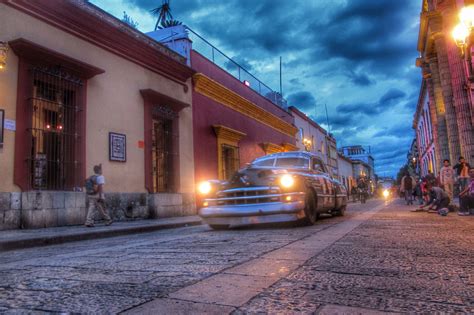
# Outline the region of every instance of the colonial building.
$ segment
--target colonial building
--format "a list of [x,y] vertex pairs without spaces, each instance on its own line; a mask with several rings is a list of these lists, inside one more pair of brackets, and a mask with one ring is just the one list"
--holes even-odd
[[295,120],[295,125],[298,130],[296,138],[296,145],[300,150],[307,151],[311,152],[317,155],[327,164],[328,162],[328,152],[327,131],[305,114],[292,105],[289,109]]
[[[416,111],[413,123],[413,128],[415,129],[416,133],[417,154],[412,156],[416,159],[416,164],[419,164],[419,175],[424,176],[431,172],[437,175],[441,167],[438,159],[440,155],[438,151],[440,147],[436,147],[434,134],[436,133],[432,121],[432,116],[430,113],[431,106],[428,94],[426,79],[423,79]],[[409,165],[411,161],[408,161]]]
[[353,161],[354,167],[354,176],[357,177],[364,176],[373,181],[376,179],[375,172],[375,162],[373,157],[371,154],[370,147],[367,149],[360,145],[356,145],[352,146],[346,146],[339,149],[339,152]]
[[[287,110],[279,94],[271,90],[237,63],[190,29],[181,26],[171,28],[148,33],[149,36],[161,41],[187,58],[190,65],[197,72],[193,77],[193,87],[192,91],[195,175],[197,181],[212,179],[229,179],[235,171],[249,163],[256,158],[266,154],[298,149],[295,145],[295,137],[297,130],[294,125],[294,119]],[[195,36],[192,40],[188,36]]]
[[86,177],[92,174],[92,166],[101,163],[106,180],[107,206],[117,219],[189,214],[195,213],[193,197],[194,189],[194,156],[192,130],[193,120],[191,76],[196,72],[186,65],[186,59],[84,0],[50,1],[46,0],[30,1],[0,1],[0,39],[8,49],[4,66],[0,71],[0,109],[5,119],[2,125],[3,142],[0,151],[0,228],[39,227],[78,224],[84,223],[86,208],[86,196],[82,189]]
[[350,193],[352,187],[356,185],[356,178],[354,175],[353,164],[352,160],[346,157],[342,154],[338,152],[338,166],[339,176],[338,178],[341,183],[343,183],[349,193]]
[[[419,162],[423,173],[430,169],[435,172],[439,170],[444,159],[449,159],[455,164],[459,157],[463,156],[472,164],[474,160],[474,136],[473,77],[471,59],[472,50],[464,47],[466,59],[463,58],[461,49],[457,46],[451,34],[455,26],[459,21],[459,12],[465,5],[473,4],[473,1],[463,0],[422,0],[421,5],[421,16],[418,43],[418,49],[420,56],[415,63],[421,68],[423,82],[420,92],[420,99],[414,121],[414,128],[421,128],[416,133],[421,137],[418,141],[420,148]],[[429,122],[431,128],[426,128]]]

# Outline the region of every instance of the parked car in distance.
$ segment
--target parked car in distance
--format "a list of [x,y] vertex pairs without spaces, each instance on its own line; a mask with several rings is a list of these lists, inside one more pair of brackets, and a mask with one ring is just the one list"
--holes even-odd
[[347,193],[345,187],[330,176],[324,163],[318,156],[308,152],[296,151],[273,154],[258,158],[246,167],[240,170],[228,181],[222,181],[214,180],[203,182],[198,185],[198,191],[203,201],[200,205],[199,214],[212,229],[225,229],[235,226],[269,223],[299,221],[304,224],[311,225],[315,223],[321,213],[329,213],[335,215],[344,215],[347,204]]

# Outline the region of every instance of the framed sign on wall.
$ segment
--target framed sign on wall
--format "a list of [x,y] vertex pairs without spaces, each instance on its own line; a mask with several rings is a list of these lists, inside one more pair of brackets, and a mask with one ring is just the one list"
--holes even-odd
[[109,160],[111,161],[126,162],[126,136],[125,134],[121,134],[110,132],[109,133]]
[[3,109],[0,109],[0,147],[3,147],[4,139],[4,124],[5,118],[4,120],[5,112]]

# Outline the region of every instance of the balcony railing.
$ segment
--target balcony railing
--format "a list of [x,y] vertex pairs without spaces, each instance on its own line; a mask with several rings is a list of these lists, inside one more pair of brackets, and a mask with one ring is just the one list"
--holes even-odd
[[234,60],[222,52],[193,30],[186,26],[189,38],[193,43],[193,49],[215,64],[223,69],[240,81],[249,86],[253,90],[272,102],[276,105],[286,110],[287,108],[287,101],[282,97],[280,93],[275,91],[256,77]]

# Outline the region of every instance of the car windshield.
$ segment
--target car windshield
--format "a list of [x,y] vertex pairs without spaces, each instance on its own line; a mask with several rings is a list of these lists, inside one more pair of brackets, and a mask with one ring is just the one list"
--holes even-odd
[[293,167],[298,168],[308,168],[309,164],[308,159],[296,157],[278,157],[276,161],[276,167],[285,167],[289,168]]

